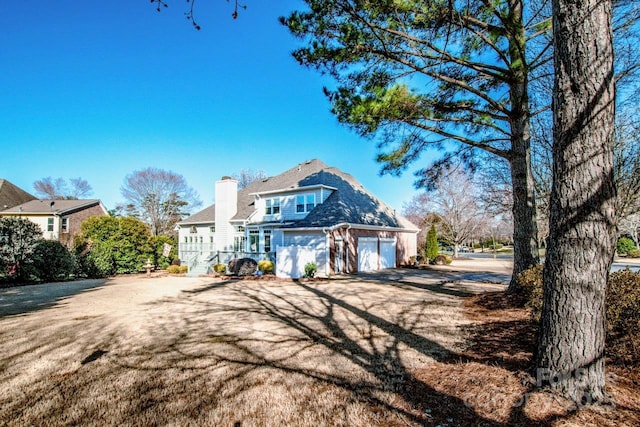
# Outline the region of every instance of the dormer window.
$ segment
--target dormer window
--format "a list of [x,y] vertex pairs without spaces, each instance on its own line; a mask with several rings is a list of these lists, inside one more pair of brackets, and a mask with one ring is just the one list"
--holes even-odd
[[280,199],[278,198],[271,198],[265,200],[265,214],[268,215],[275,215],[280,213]]
[[309,194],[305,195],[298,195],[296,198],[296,213],[304,213],[309,212],[314,209],[316,205],[315,198],[315,194]]

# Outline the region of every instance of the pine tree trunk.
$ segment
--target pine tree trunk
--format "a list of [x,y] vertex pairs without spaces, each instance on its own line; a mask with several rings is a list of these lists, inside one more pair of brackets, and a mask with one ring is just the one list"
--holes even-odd
[[509,40],[509,52],[512,65],[513,81],[510,86],[511,118],[511,151],[510,162],[513,192],[514,248],[514,264],[511,281],[507,291],[511,292],[517,291],[517,276],[526,269],[539,263],[538,233],[537,226],[533,175],[531,170],[530,125],[530,116],[528,90],[528,66],[526,60],[526,35],[523,22],[523,5],[521,0],[515,0],[510,3],[510,11],[507,25],[514,34]]
[[615,220],[615,190],[613,178],[613,156],[614,90],[611,21],[611,0],[553,0],[555,81],[553,105],[554,120],[553,177],[550,210],[550,236],[543,276],[544,298],[537,354],[537,369],[538,385],[548,385],[578,403],[587,404],[604,398],[605,294],[606,284],[615,248],[616,227]]

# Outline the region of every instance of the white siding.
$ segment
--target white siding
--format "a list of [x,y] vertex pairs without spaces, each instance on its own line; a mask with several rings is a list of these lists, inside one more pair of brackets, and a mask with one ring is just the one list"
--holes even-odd
[[[315,194],[316,206],[325,201],[332,191],[328,189],[312,189],[314,190],[299,191],[283,194],[263,195],[255,200],[256,213],[251,217],[251,221],[257,223],[267,221],[300,220],[306,216],[309,212],[299,213],[296,212],[296,197],[299,195]],[[266,200],[277,198],[280,200],[280,213],[275,215],[265,215]]]

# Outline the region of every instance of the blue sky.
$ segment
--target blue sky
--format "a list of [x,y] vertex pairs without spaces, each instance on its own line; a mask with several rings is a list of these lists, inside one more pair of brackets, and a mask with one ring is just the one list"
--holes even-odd
[[121,200],[120,188],[127,174],[151,165],[181,174],[198,193],[205,207],[212,202],[214,181],[245,168],[262,170],[272,176],[313,157],[351,174],[387,204],[399,210],[415,193],[411,169],[400,178],[379,175],[375,142],[360,137],[337,122],[321,89],[331,82],[314,71],[300,67],[289,54],[299,43],[276,20],[300,4],[294,1],[245,0],[248,9],[236,20],[231,19],[232,5],[223,0],[199,0],[196,11],[202,30],[197,32],[184,17],[187,5],[183,0],[169,0],[169,7],[158,13],[148,0],[114,0],[106,2],[21,0],[0,2],[0,176],[33,193],[33,182],[47,176],[86,179],[93,188],[93,197],[101,199],[110,210]]

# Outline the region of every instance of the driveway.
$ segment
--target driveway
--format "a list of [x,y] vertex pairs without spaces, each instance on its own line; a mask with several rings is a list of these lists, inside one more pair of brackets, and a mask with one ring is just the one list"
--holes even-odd
[[205,277],[123,277],[96,282],[0,290],[0,424],[13,425],[243,425],[399,425],[421,425],[431,415],[410,409],[417,405],[415,387],[461,412],[470,411],[466,403],[412,379],[412,369],[456,357],[466,347],[464,328],[473,323],[462,314],[462,296],[504,288],[506,270],[474,272],[460,270],[395,270],[328,281],[297,282],[224,280]]

